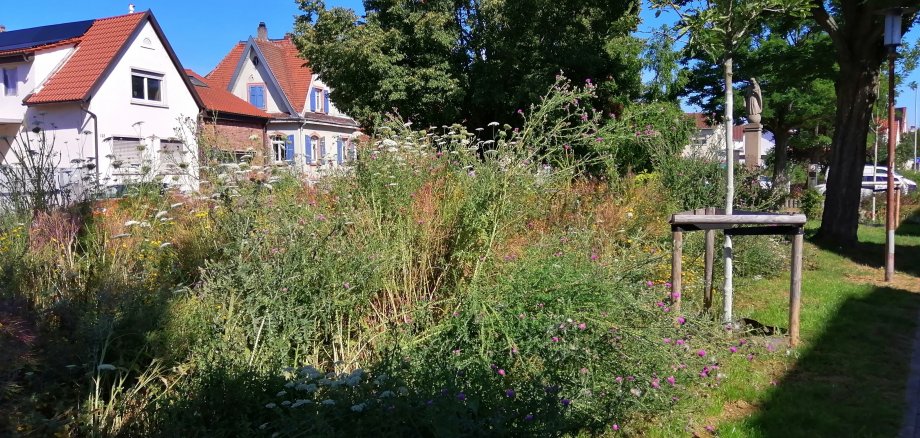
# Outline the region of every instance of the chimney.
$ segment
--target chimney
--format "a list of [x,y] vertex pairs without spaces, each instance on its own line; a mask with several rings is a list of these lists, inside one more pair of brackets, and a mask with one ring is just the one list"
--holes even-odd
[[135,5],[133,4],[129,4],[128,6],[128,10],[129,14],[133,14],[135,11]]
[[257,29],[257,39],[259,40],[263,40],[263,41],[268,39],[267,34],[267,28],[265,22],[260,22]]

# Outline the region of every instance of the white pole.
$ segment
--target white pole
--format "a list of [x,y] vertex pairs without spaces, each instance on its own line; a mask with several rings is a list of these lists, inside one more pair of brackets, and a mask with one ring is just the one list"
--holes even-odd
[[912,87],[915,92],[915,105],[913,109],[914,113],[914,155],[914,159],[911,166],[912,169],[917,170],[920,168],[920,163],[918,163],[917,146],[918,124],[917,120],[918,105],[917,93],[918,89],[916,82],[912,82]]
[[[733,171],[734,166],[733,119],[733,104],[732,57],[727,57],[724,62],[725,76],[725,115],[724,119],[726,136],[726,154],[727,182],[725,215],[731,215],[733,211],[734,179]],[[730,235],[724,233],[724,245],[723,249],[724,263],[723,319],[723,323],[728,324],[732,323],[733,281],[733,268],[732,239]]]

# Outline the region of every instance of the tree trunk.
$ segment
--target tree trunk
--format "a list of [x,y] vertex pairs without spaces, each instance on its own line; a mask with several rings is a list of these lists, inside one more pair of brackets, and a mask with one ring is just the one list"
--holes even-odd
[[879,66],[881,61],[875,62],[867,57],[855,62],[840,62],[840,71],[836,86],[837,98],[836,103],[837,107],[826,196],[821,228],[818,235],[820,239],[840,245],[855,243],[857,239],[857,233],[863,168],[865,164],[868,132],[872,113],[872,107],[877,98],[876,88],[879,80]]
[[[725,97],[725,109],[724,120],[726,135],[726,155],[727,183],[725,213],[730,216],[733,212],[734,192],[734,174],[733,109],[733,60],[730,49],[726,49],[727,54],[724,61]],[[723,250],[724,264],[723,316],[723,323],[732,323],[733,301],[733,246],[731,236],[725,233]]]
[[790,135],[787,127],[778,124],[778,128],[773,132],[775,141],[774,152],[774,161],[773,184],[774,191],[778,189],[783,191],[783,193],[787,192],[787,184],[786,171],[788,163],[788,146]]

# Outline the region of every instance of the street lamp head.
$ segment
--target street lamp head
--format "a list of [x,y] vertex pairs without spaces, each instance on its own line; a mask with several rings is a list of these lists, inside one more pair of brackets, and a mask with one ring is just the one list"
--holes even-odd
[[891,9],[885,12],[884,27],[884,45],[889,48],[896,49],[901,43],[901,31],[902,11],[899,9]]

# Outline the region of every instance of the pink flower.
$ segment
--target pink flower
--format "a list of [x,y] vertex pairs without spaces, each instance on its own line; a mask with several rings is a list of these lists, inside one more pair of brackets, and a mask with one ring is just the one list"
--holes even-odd
[[679,299],[681,296],[680,292],[672,292],[671,294],[671,298],[675,300]]
[[713,433],[715,432],[715,427],[711,425],[707,425],[705,428],[708,432]]
[[737,347],[733,346],[729,348],[729,351],[732,353],[736,353],[737,351]]
[[683,339],[679,339],[676,341],[676,345],[681,346],[685,345],[685,341]]
[[591,261],[597,261],[599,258],[598,254],[596,252],[592,252],[592,253],[590,257]]
[[663,310],[663,312],[668,313],[670,310],[670,308],[668,307],[664,307]]
[[754,357],[754,355],[752,354],[748,354],[747,356],[747,360],[749,361],[753,361]]
[[583,367],[583,368],[580,369],[580,373],[582,374],[586,374],[590,371],[588,369]]
[[701,357],[705,357],[706,355],[706,351],[701,349],[697,353],[697,355]]
[[618,383],[622,383],[623,379],[623,377],[619,376],[618,375],[615,379],[616,382]]
[[552,342],[559,342],[559,338],[554,336],[554,337],[551,338]]
[[669,344],[671,343],[671,339],[669,338],[664,338],[663,341],[665,344]]
[[672,283],[668,282],[666,282],[665,285],[666,288],[669,289],[672,287]]
[[674,386],[676,384],[676,380],[674,376],[670,376],[665,380],[672,386]]
[[499,369],[497,372],[499,375],[504,376],[506,375],[506,371],[503,369]]
[[660,388],[660,379],[656,378],[651,381],[651,386],[656,389]]
[[586,323],[582,323],[584,322],[578,324],[578,329],[581,330],[586,330]]
[[655,284],[651,281],[647,281],[646,284],[647,287],[653,287],[654,285]]
[[682,317],[678,317],[677,320],[677,321],[680,325],[684,325],[686,322],[686,318]]
[[619,424],[613,424],[611,427],[611,428],[613,431],[617,431],[621,428],[617,425]]

